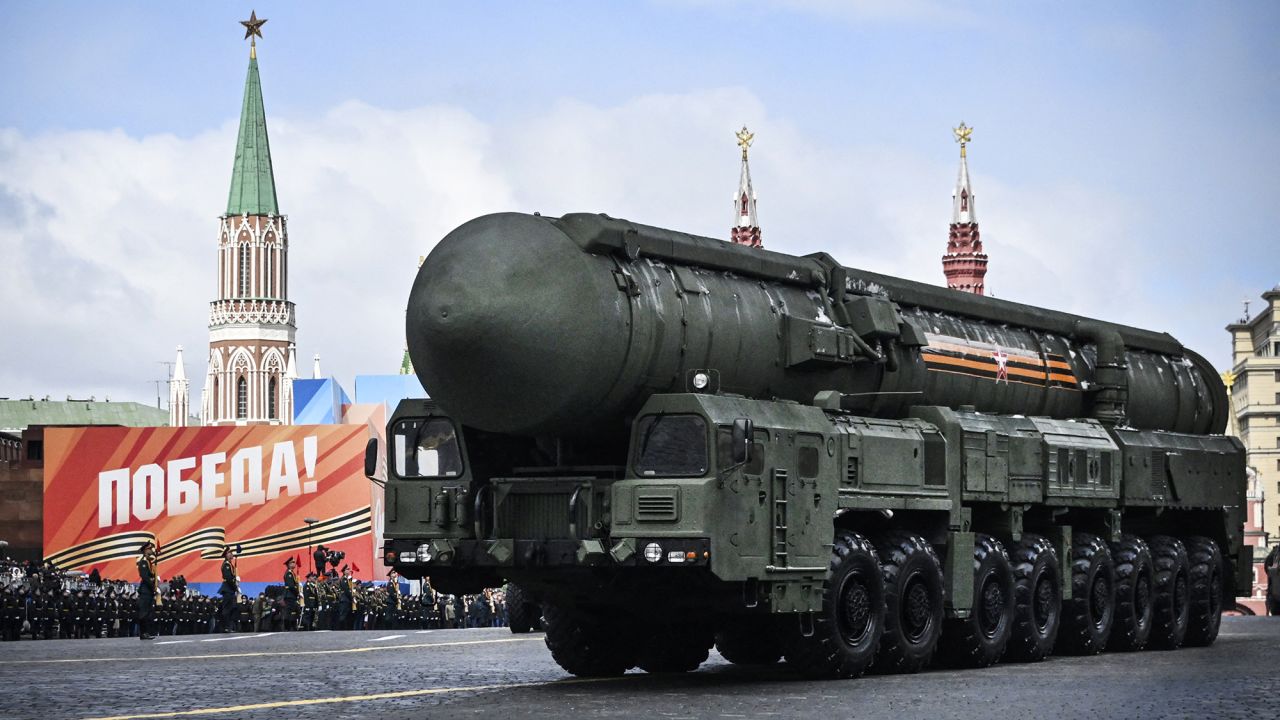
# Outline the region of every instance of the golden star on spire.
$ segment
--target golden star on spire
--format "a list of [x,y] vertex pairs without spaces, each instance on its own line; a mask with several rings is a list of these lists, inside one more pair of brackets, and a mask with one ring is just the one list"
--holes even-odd
[[250,38],[256,37],[260,38],[263,37],[261,28],[268,20],[264,18],[260,20],[256,18],[256,10],[252,10],[250,19],[240,22],[245,28],[245,39],[251,39],[251,42],[256,44],[256,41]]
[[749,132],[746,126],[744,125],[741,131],[737,132],[736,135],[739,144],[742,149],[742,156],[745,161],[747,158],[748,150],[754,138],[754,134]]
[[965,154],[965,147],[971,140],[973,128],[968,126],[962,121],[958,127],[952,129],[955,136],[955,141],[959,143],[961,147],[961,152],[962,158]]

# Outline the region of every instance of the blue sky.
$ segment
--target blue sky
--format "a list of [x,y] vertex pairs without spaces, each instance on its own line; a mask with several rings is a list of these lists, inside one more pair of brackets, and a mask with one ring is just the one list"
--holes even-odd
[[238,21],[252,9],[269,20],[259,54],[282,211],[290,215],[301,359],[317,352],[344,383],[357,373],[394,371],[402,348],[402,306],[416,259],[454,225],[493,210],[594,211],[705,234],[726,235],[738,163],[732,132],[746,122],[758,135],[751,159],[766,247],[800,254],[824,249],[851,265],[938,283],[957,154],[949,129],[962,120],[976,128],[970,161],[984,241],[992,258],[987,286],[998,296],[1168,331],[1222,367],[1229,347],[1223,325],[1240,315],[1240,301],[1279,283],[1280,155],[1280,6],[1273,3],[984,3],[675,0],[649,3],[397,3],[358,8],[348,3],[3,3],[0,8],[0,183],[1,304],[28,312],[0,318],[0,335],[18,340],[0,363],[0,396],[91,394],[147,400],[158,366],[182,342],[195,389],[201,385],[217,215],[224,207],[247,52]]

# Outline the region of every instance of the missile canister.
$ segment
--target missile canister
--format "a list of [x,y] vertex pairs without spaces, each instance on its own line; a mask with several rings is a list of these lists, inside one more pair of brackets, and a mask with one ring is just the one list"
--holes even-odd
[[1223,384],[1208,362],[1167,335],[843,267],[825,254],[796,257],[586,213],[554,218],[503,212],[478,218],[455,229],[433,249],[415,280],[406,311],[410,358],[425,389],[461,423],[492,432],[537,436],[586,436],[620,430],[649,395],[662,392],[711,391],[810,403],[822,393],[822,402],[866,415],[902,418],[915,405],[970,406],[981,412],[1062,418],[1096,418],[1110,425],[1201,434],[1223,432],[1228,402]]

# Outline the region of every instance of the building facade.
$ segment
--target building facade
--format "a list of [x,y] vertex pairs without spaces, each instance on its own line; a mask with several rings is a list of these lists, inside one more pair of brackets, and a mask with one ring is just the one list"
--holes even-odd
[[956,140],[960,145],[960,166],[955,189],[953,193],[953,212],[949,230],[947,249],[942,259],[944,274],[948,288],[985,296],[985,275],[987,271],[988,258],[983,249],[975,208],[975,198],[969,177],[966,148],[971,139],[972,129],[962,122],[954,131]]
[[288,298],[288,258],[289,242],[287,217],[279,213],[255,46],[251,46],[248,75],[246,80],[227,211],[219,218],[216,299],[211,303],[209,321],[210,341],[208,371],[202,397],[201,416],[204,425],[290,424],[293,416],[292,379],[296,377],[295,340],[296,329],[295,306]]
[[1250,500],[1261,506],[1259,533],[1272,545],[1280,542],[1280,455],[1280,284],[1262,295],[1266,305],[1256,316],[1249,317],[1247,306],[1244,317],[1226,328],[1232,337],[1232,368],[1228,375],[1234,430],[1245,446],[1251,475]]
[[140,403],[100,401],[94,399],[55,401],[46,399],[29,398],[18,400],[0,398],[0,500],[0,539],[10,544],[1,553],[19,561],[41,561],[43,553],[45,430],[51,427],[115,426],[144,427],[164,426],[168,414],[165,410]]

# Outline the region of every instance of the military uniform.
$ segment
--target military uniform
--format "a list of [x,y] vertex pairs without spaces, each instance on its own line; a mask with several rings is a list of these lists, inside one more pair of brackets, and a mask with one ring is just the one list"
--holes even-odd
[[1268,615],[1275,616],[1280,615],[1280,545],[1276,545],[1270,552],[1265,560],[1264,567],[1267,577],[1266,607]]
[[31,601],[28,607],[28,614],[31,625],[31,631],[32,639],[42,639],[47,638],[46,611],[47,598],[38,587],[33,590]]
[[18,640],[21,626],[18,598],[17,594],[12,590],[5,588],[0,596],[0,610],[3,627],[0,633],[5,641]]
[[95,638],[102,637],[102,601],[95,591],[87,597],[84,624],[84,632],[83,637],[90,637]]
[[357,594],[354,584],[354,578],[344,575],[339,586],[339,592],[337,602],[338,629],[348,630],[353,628],[357,609]]
[[287,569],[284,578],[284,593],[285,611],[283,625],[285,631],[297,630],[301,610],[300,601],[304,598],[295,572],[286,564]]
[[221,568],[222,583],[218,591],[222,598],[221,607],[222,632],[232,632],[236,629],[233,625],[239,599],[239,587],[235,568],[230,558],[224,557]]
[[325,619],[324,626],[332,630],[338,629],[338,607],[339,603],[338,598],[338,589],[335,583],[327,581],[320,587],[323,590],[325,603],[324,610]]
[[402,607],[402,600],[399,589],[398,578],[394,575],[389,578],[386,588],[385,613],[388,629],[398,629],[400,621],[400,614]]
[[140,639],[151,639],[155,637],[156,606],[157,596],[157,580],[155,574],[155,567],[151,560],[144,554],[138,558],[137,563],[140,579],[137,596],[139,632]]
[[252,613],[253,603],[249,600],[247,596],[241,596],[239,603],[234,606],[237,610],[237,615],[233,622],[235,623],[235,631],[240,632],[247,632],[251,630],[253,621]]
[[440,627],[439,618],[437,611],[437,594],[426,579],[424,580],[422,592],[419,598],[419,602],[421,609],[422,629],[436,628]]
[[315,629],[316,625],[318,606],[319,601],[316,587],[317,583],[314,574],[308,576],[306,584],[303,587],[303,600],[301,614],[302,624],[302,629],[307,630],[311,630]]
[[119,604],[115,596],[113,591],[109,591],[102,601],[102,614],[104,626],[104,637],[117,637],[119,628]]

